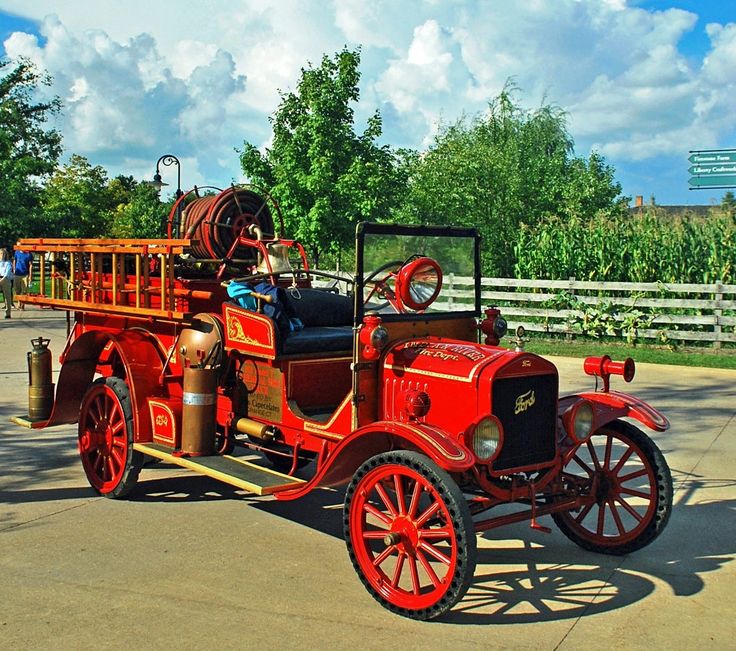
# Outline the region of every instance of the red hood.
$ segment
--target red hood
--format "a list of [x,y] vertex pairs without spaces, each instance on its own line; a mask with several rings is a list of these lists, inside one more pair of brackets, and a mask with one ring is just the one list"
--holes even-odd
[[398,343],[389,350],[385,358],[385,368],[392,370],[397,377],[404,373],[415,376],[437,377],[467,382],[472,382],[485,365],[506,355],[513,355],[510,350],[491,348],[483,345],[447,339],[434,339],[428,340],[414,340]]

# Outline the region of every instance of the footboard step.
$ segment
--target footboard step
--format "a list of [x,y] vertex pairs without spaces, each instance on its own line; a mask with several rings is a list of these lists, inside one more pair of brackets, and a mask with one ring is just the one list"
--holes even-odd
[[155,443],[134,443],[134,450],[188,469],[258,495],[268,495],[284,490],[295,488],[304,483],[304,480],[289,476],[236,457],[227,455],[202,456],[196,457],[175,456],[172,449]]

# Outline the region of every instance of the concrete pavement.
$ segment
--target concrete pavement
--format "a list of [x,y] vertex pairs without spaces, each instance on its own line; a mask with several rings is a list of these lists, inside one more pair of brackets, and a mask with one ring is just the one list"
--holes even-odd
[[[665,454],[675,479],[675,509],[666,532],[648,548],[621,558],[584,552],[555,529],[546,536],[521,523],[481,535],[475,579],[463,601],[440,622],[422,623],[399,618],[380,607],[363,588],[350,563],[341,534],[342,492],[320,491],[294,504],[249,496],[214,481],[162,464],[143,470],[137,490],[129,500],[115,501],[96,496],[88,485],[76,453],[76,425],[33,431],[10,424],[8,417],[26,412],[26,355],[31,337],[51,337],[55,365],[65,337],[65,314],[30,308],[0,323],[0,371],[0,649],[149,649],[436,648],[587,649],[591,647],[633,649],[735,649],[736,553],[736,396],[734,371],[641,365],[631,386],[614,377],[613,385],[650,401],[672,420],[671,431],[652,435]],[[591,388],[580,361],[558,358],[563,391]]]

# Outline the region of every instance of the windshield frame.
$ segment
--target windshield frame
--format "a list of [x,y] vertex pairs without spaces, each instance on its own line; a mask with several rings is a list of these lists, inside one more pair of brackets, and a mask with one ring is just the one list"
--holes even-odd
[[366,236],[373,235],[437,238],[461,238],[472,239],[473,247],[474,308],[470,310],[456,310],[445,312],[432,312],[380,313],[381,319],[388,322],[396,321],[437,320],[474,317],[479,318],[481,314],[480,236],[477,229],[447,226],[407,225],[383,224],[367,222],[360,222],[356,228],[356,245],[354,299],[354,323],[356,327],[362,323],[365,313],[363,302],[364,290],[364,249]]

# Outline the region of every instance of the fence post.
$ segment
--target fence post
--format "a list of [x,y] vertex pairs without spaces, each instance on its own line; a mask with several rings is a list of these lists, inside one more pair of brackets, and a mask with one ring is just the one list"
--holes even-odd
[[[571,327],[571,318],[572,318],[569,314],[566,320],[566,338],[569,342],[573,339],[573,335]],[[575,291],[573,286],[575,282],[575,276],[570,276],[568,280],[569,281],[568,290],[570,297],[574,297]]]
[[448,281],[448,299],[447,303],[448,307],[448,311],[452,311],[454,308],[454,273],[450,273],[447,277]]
[[723,281],[719,279],[716,283],[716,292],[714,298],[717,307],[713,311],[715,319],[714,334],[715,339],[713,343],[713,348],[716,350],[720,350],[722,346],[721,338],[722,330],[721,319],[723,311],[720,307],[721,302],[723,299]]

